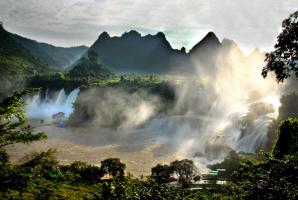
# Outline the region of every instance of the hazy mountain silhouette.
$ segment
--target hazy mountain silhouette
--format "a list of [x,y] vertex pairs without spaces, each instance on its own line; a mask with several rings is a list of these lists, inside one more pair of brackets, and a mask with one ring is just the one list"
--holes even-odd
[[195,54],[199,54],[204,55],[202,54],[210,53],[212,54],[213,52],[218,50],[221,46],[221,44],[219,40],[215,34],[216,33],[210,32],[200,41],[191,49],[189,53],[190,55]]
[[233,55],[241,58],[244,58],[245,56],[241,50],[236,42],[232,40],[224,38],[221,44],[222,44],[221,52],[222,51],[228,53],[229,51],[233,52]]
[[141,36],[141,34],[135,31],[125,32],[121,37],[110,37],[106,31],[102,33],[90,48],[90,50],[97,52],[101,60],[101,62],[117,72],[132,73],[130,72],[139,73],[163,73],[179,71],[182,72],[187,72],[187,68],[184,69],[179,66],[180,63],[187,63],[187,55],[184,48],[181,50],[173,49],[170,44],[166,39],[164,34],[160,32],[155,35],[151,35]]
[[211,73],[215,70],[216,63],[216,59],[218,55],[219,51],[222,46],[219,40],[215,34],[216,33],[210,32],[191,49],[188,54],[192,62],[197,66],[199,66],[200,71],[197,73]]
[[[121,37],[111,37],[107,32],[103,32],[89,49],[95,51],[99,55],[101,62],[116,72],[127,73],[163,74],[167,73],[176,74],[190,74],[203,72],[212,73],[215,69],[218,54],[225,54],[225,51],[230,49],[239,48],[236,44],[234,47],[234,42],[224,40],[222,44],[213,32],[210,32],[187,53],[186,52],[184,46],[181,50],[173,49],[163,33],[160,32],[155,35],[151,35],[141,36],[141,34],[135,31],[125,32]],[[200,66],[201,71],[197,71],[197,67],[193,66]],[[238,52],[244,56],[240,49]]]
[[[98,38],[89,49],[89,51],[95,51],[99,56],[100,62],[116,73],[156,74],[188,74],[205,73],[212,74],[216,69],[219,61],[224,66],[225,62],[229,62],[229,58],[236,55],[240,59],[249,59],[242,52],[236,43],[232,40],[224,39],[221,43],[214,32],[210,32],[187,53],[184,47],[179,50],[173,48],[166,38],[164,33],[160,32],[154,35],[147,35],[143,36],[135,30],[123,33],[120,37],[112,37],[106,32],[101,33]],[[43,43],[14,34],[9,34],[20,44],[31,52],[36,57],[42,61],[51,65],[59,69],[63,69],[70,66],[75,66],[80,63],[82,57],[87,58],[88,53],[88,48],[84,46],[72,47],[66,48],[53,46],[49,44]],[[261,54],[258,56],[264,56],[260,51],[253,54]]]
[[89,48],[85,46],[69,47],[57,47],[53,45],[45,43],[41,43],[31,39],[25,38],[16,34],[11,34],[12,37],[25,48],[29,50],[35,57],[50,65],[54,66],[58,69],[63,69],[68,67],[72,65],[76,61],[81,58],[81,57],[88,49]]

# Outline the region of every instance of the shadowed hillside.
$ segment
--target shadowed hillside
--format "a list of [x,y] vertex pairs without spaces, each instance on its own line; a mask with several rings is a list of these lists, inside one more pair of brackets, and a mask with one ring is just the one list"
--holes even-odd
[[25,48],[29,50],[35,57],[50,65],[54,66],[59,69],[63,69],[68,67],[72,65],[77,60],[87,51],[88,47],[84,46],[70,47],[64,48],[66,47],[57,47],[50,44],[37,42],[37,41],[25,38],[21,36],[15,34],[11,34],[12,37]]
[[213,32],[210,32],[187,53],[186,52],[184,46],[181,50],[173,49],[163,33],[160,32],[155,35],[149,35],[141,36],[141,34],[136,31],[131,31],[125,33],[119,37],[112,37],[106,32],[102,33],[90,48],[90,50],[95,51],[99,56],[102,63],[106,65],[116,72],[125,73],[156,74],[191,74],[205,72],[209,73],[214,72],[215,68],[218,64],[218,58],[221,58],[222,65],[224,66],[226,61],[225,58],[230,51],[236,52],[238,57],[245,59],[245,56],[234,41],[225,39],[221,43],[217,37]]
[[0,75],[1,83],[0,94],[0,98],[8,92],[22,85],[24,80],[26,76],[32,75],[40,73],[49,72],[53,70],[50,66],[35,58],[31,55],[29,51],[25,49],[12,38],[9,32],[8,32],[0,25]]
[[150,35],[142,36],[136,31],[125,32],[121,37],[110,37],[106,31],[102,33],[90,48],[90,50],[96,51],[104,64],[110,67],[113,71],[127,73],[131,72],[138,73],[156,73],[154,74],[170,72],[187,72],[191,71],[189,67],[184,69],[179,66],[182,64],[189,65],[185,51],[173,49],[170,44],[166,39],[164,34],[160,32],[155,35]]

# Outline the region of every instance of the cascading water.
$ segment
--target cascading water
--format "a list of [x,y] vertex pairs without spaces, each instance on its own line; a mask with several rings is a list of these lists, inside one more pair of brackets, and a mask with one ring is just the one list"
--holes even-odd
[[73,111],[73,104],[76,100],[77,97],[80,90],[79,89],[75,89],[68,95],[66,95],[65,90],[61,89],[58,94],[56,98],[52,99],[51,100],[48,96],[48,90],[47,90],[44,98],[43,99],[41,95],[35,95],[31,98],[27,100],[27,104],[25,108],[27,111],[27,115],[29,119],[51,119],[53,115],[59,112],[63,112],[65,115],[65,117],[69,117],[69,116]]
[[[279,99],[282,88],[275,82],[274,78],[268,77],[264,80],[260,73],[262,68],[264,57],[262,56],[246,58],[238,57],[235,53],[231,52],[231,56],[227,58],[218,58],[217,65],[211,73],[203,73],[199,74],[199,79],[204,81],[198,89],[193,82],[187,83],[177,88],[177,94],[178,98],[175,110],[179,111],[186,110],[185,114],[177,115],[171,115],[152,120],[147,126],[147,130],[158,133],[161,137],[160,141],[173,144],[176,153],[179,158],[189,157],[195,160],[197,164],[203,168],[208,164],[221,161],[228,155],[231,150],[239,152],[254,153],[259,149],[265,146],[267,139],[267,128],[269,124],[278,115]],[[260,112],[257,108],[252,115],[249,107],[258,103],[272,108],[271,112]],[[248,119],[248,125],[244,126],[243,122],[246,116],[254,116]]]

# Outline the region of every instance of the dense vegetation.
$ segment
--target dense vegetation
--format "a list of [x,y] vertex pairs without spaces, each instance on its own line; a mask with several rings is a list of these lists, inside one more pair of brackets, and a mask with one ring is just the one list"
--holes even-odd
[[[269,138],[276,138],[272,145],[272,151],[260,153],[260,159],[243,157],[233,151],[223,162],[208,166],[212,169],[227,168],[226,177],[229,182],[225,185],[209,184],[195,188],[193,182],[200,179],[200,173],[196,168],[193,161],[187,159],[174,161],[167,165],[159,164],[152,168],[151,176],[140,178],[134,178],[125,172],[126,165],[117,158],[111,158],[101,161],[100,167],[79,161],[74,162],[69,165],[60,165],[55,156],[55,149],[30,155],[23,163],[12,164],[6,151],[5,147],[12,144],[21,143],[29,143],[40,140],[46,139],[45,133],[35,133],[32,127],[27,124],[23,108],[25,95],[37,90],[17,91],[0,102],[0,199],[152,199],[272,199],[298,199],[298,145],[297,94],[293,93],[285,96],[281,100],[282,105],[279,110],[279,118],[270,125]],[[115,79],[107,79],[111,74],[89,55],[89,59],[85,58],[72,73],[54,73],[32,78],[30,84],[45,87],[57,87],[61,83],[72,87],[76,84],[83,90],[90,87],[100,90],[115,88],[127,91],[129,95],[133,94],[141,88],[150,94],[158,95],[164,102],[171,103],[175,100],[175,95],[172,89],[168,84],[153,77],[112,77]],[[8,75],[7,82],[24,74],[43,72],[48,66],[35,59],[31,55],[8,36],[5,30],[1,26],[0,39],[2,45],[0,50],[1,62],[1,70],[6,69],[1,75]],[[277,69],[266,68],[264,74],[267,70],[276,72],[278,82],[288,77],[290,71],[296,71],[296,60],[292,62],[293,57],[297,58],[297,52],[291,48],[289,55],[281,54],[283,59],[291,58],[288,62],[277,62]],[[247,127],[254,116],[272,112],[272,108],[266,104],[254,104],[247,115],[243,117],[243,122]],[[284,36],[291,36],[291,31],[297,31],[297,18],[297,12],[284,22],[284,29],[290,28],[290,32],[284,31],[280,37],[280,42],[284,42]],[[75,106],[75,112],[70,120],[85,119],[93,116],[80,116],[86,110],[83,106],[80,96]],[[270,59],[275,53],[266,55]],[[177,181],[177,185],[169,184],[173,181]],[[297,45],[296,39],[291,45]],[[279,45],[275,46],[279,49]]]
[[51,67],[39,60],[33,57],[30,52],[25,49],[13,39],[9,33],[0,25],[0,76],[1,82],[0,95],[0,99],[2,98],[10,92],[15,89],[21,87],[24,83],[27,76],[46,72],[50,72],[52,69]]
[[[169,165],[158,165],[152,169],[152,176],[140,179],[134,178],[130,175],[125,176],[125,164],[116,158],[103,160],[100,167],[77,161],[69,165],[59,165],[54,155],[55,151],[50,149],[49,151],[34,154],[22,163],[18,164],[11,164],[8,156],[4,147],[10,144],[22,142],[26,143],[46,138],[44,133],[34,133],[31,127],[26,125],[22,107],[23,97],[31,91],[24,91],[14,93],[2,102],[0,106],[1,129],[0,134],[1,144],[0,181],[0,199],[7,199],[128,199],[296,199],[298,189],[297,185],[298,163],[297,155],[298,151],[298,128],[298,119],[288,119],[282,123],[279,130],[279,135],[272,154],[266,154],[266,159],[261,161],[253,160],[247,160],[234,167],[233,181],[224,186],[210,185],[202,189],[189,190],[183,189],[190,186],[199,173],[191,160],[174,161]],[[180,187],[168,185],[167,183],[177,179]],[[230,155],[230,158],[239,159],[235,153]],[[229,162],[227,158],[224,162]]]
[[286,19],[282,23],[282,30],[278,37],[278,40],[274,47],[275,47],[275,50],[271,52],[266,54],[266,58],[267,64],[263,69],[262,74],[265,78],[269,72],[274,72],[276,77],[277,82],[283,82],[286,78],[290,77],[291,73],[295,73],[296,77],[298,77],[298,62],[297,64],[298,56],[298,17],[298,10],[292,14]]
[[298,94],[294,92],[291,93],[286,95],[283,95],[280,100],[281,104],[281,105],[279,108],[279,114],[278,118],[272,121],[269,125],[267,134],[268,140],[267,144],[264,149],[268,151],[270,151],[273,144],[276,139],[277,135],[277,130],[282,121],[283,121],[290,117],[293,118],[298,118]]
[[53,90],[58,90],[63,88],[67,91],[70,91],[74,89],[82,86],[86,86],[94,84],[98,84],[106,82],[112,82],[115,77],[114,73],[113,73],[105,66],[100,63],[98,55],[94,52],[90,51],[87,58],[83,57],[71,70],[67,71],[61,71],[57,72],[49,73],[38,74],[27,79],[27,85],[30,87],[35,87],[41,88],[44,90],[48,89]]
[[108,68],[100,63],[99,58],[99,57],[96,52],[92,51],[89,51],[88,54],[88,58],[83,57],[75,67],[69,71],[68,76],[74,78],[96,78],[105,79],[109,78],[114,75],[113,74]]
[[25,38],[15,34],[11,34],[12,37],[20,44],[29,51],[34,56],[44,62],[58,69],[64,69],[68,67],[73,65],[88,49],[86,46],[68,47],[57,47],[49,44],[43,43],[38,42],[30,39]]

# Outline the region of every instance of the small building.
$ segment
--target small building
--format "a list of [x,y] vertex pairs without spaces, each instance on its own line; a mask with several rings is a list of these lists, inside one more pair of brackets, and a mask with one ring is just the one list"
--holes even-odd
[[202,183],[205,184],[226,184],[226,170],[224,169],[217,169],[215,170],[211,170],[207,173],[209,174],[203,174],[202,177]]

